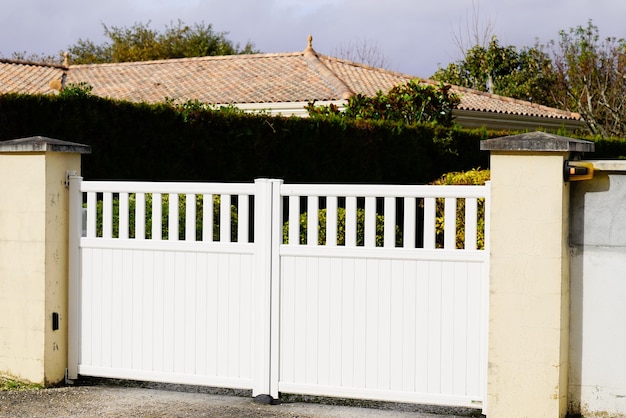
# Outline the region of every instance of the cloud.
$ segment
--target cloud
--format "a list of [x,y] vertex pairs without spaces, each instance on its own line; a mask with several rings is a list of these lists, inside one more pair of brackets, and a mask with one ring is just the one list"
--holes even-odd
[[[420,76],[430,76],[440,63],[443,67],[460,56],[452,35],[472,10],[472,3],[467,0],[442,0],[434,2],[406,0],[165,0],[3,0],[0,18],[0,53],[7,55],[14,51],[56,53],[81,39],[90,39],[97,43],[104,41],[102,24],[127,27],[137,22],[151,22],[151,27],[160,30],[170,23],[180,19],[189,24],[202,22],[213,25],[213,30],[229,32],[228,38],[242,45],[251,40],[263,52],[290,52],[304,50],[309,33],[314,36],[314,49],[329,55],[342,45],[359,40],[371,40],[382,52],[394,70]],[[625,37],[622,19],[626,14],[626,3],[613,0],[476,0],[480,19],[494,21],[496,33],[503,44],[532,45],[537,37],[546,42],[557,37],[560,29],[583,25],[591,18],[604,36]]]

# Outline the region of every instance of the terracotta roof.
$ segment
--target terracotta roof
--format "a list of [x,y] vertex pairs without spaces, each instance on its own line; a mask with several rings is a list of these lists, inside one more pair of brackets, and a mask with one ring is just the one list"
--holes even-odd
[[[394,86],[416,78],[409,75],[369,66],[316,53],[310,45],[304,51],[292,53],[260,54],[189,58],[142,62],[82,65],[72,65],[67,68],[16,62],[0,61],[0,93],[12,91],[31,93],[45,93],[50,91],[49,83],[66,75],[65,83],[87,83],[93,87],[92,93],[100,96],[139,102],[159,102],[168,99],[183,101],[196,99],[204,103],[221,104],[252,104],[321,101],[342,101],[357,93],[373,95],[380,90],[387,91]],[[573,121],[580,121],[580,115],[523,101],[460,87],[452,87],[461,97],[459,110],[472,112]],[[437,84],[433,81],[421,79],[423,83]]]
[[[351,91],[362,93],[369,96],[375,95],[379,90],[387,91],[395,86],[417,78],[424,83],[439,85],[439,82],[390,71],[382,69],[322,55],[318,55],[319,59],[334,73],[343,80]],[[574,120],[581,119],[579,114],[532,103],[527,101],[520,100],[453,85],[451,90],[459,95],[461,99],[458,109],[464,110],[488,112]]]
[[48,94],[59,90],[62,85],[65,72],[67,68],[60,66],[5,59],[0,59],[0,93],[17,92],[17,93]]

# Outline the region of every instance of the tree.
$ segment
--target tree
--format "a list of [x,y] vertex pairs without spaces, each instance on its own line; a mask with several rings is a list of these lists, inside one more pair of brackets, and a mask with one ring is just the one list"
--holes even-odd
[[557,105],[564,109],[580,113],[585,121],[590,134],[605,137],[615,136],[622,137],[626,136],[626,98],[624,94],[626,90],[626,40],[610,37],[601,40],[598,28],[589,20],[586,27],[581,26],[560,31],[560,38],[558,42],[550,42],[556,75],[556,83],[551,90]]
[[480,13],[480,4],[472,0],[472,12],[466,11],[465,20],[460,22],[457,31],[452,32],[453,41],[461,53],[464,58],[467,51],[474,46],[478,46],[487,47],[495,34],[495,24],[492,19],[482,20]]
[[418,80],[412,80],[407,83],[393,87],[387,94],[380,91],[373,97],[369,97],[362,94],[358,94],[350,98],[343,112],[339,111],[338,107],[334,105],[315,107],[313,102],[308,104],[307,109],[311,117],[320,117],[337,116],[351,119],[382,120],[412,124],[428,122],[446,126],[452,125],[453,121],[452,111],[459,104],[460,100],[456,94],[450,92],[450,86],[442,84],[435,86],[422,83]]
[[340,58],[360,63],[379,68],[388,68],[389,64],[385,56],[375,43],[361,39],[338,46],[334,51],[333,55]]
[[60,53],[56,55],[53,55],[41,53],[29,53],[26,51],[19,52],[12,52],[10,59],[15,60],[23,61],[40,63],[44,64],[61,65],[64,59],[63,54]]
[[464,59],[450,64],[445,68],[441,68],[431,77],[436,80],[460,86],[520,99],[531,101],[550,106],[555,104],[554,99],[550,93],[550,86],[554,85],[556,78],[553,68],[551,59],[542,46],[537,43],[532,47],[524,47],[519,52],[515,46],[501,46],[497,37],[493,36],[487,47],[477,45],[466,51]]
[[513,46],[502,47],[494,36],[488,47],[477,45],[467,51],[464,59],[450,64],[445,68],[441,68],[431,77],[436,80],[551,106],[581,114],[589,134],[602,137],[626,137],[626,40],[613,37],[601,38],[597,27],[589,20],[586,26],[580,26],[560,31],[558,41],[550,41],[544,46],[537,41],[533,47],[524,47],[519,51]]
[[150,28],[149,24],[137,23],[129,28],[103,25],[105,36],[110,40],[102,44],[96,44],[89,40],[80,39],[77,43],[68,49],[74,64],[125,62],[163,59],[255,53],[259,53],[249,41],[243,48],[226,38],[227,32],[213,32],[212,25],[203,23],[188,26],[178,19],[177,23],[166,27],[162,33]]

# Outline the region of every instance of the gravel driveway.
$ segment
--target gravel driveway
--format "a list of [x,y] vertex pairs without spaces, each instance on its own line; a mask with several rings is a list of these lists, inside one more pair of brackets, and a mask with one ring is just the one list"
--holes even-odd
[[400,410],[388,410],[307,403],[283,403],[279,405],[267,405],[256,403],[249,397],[183,392],[169,390],[132,387],[106,386],[71,386],[51,389],[0,392],[0,417],[26,417],[30,418],[57,417],[190,417],[289,417],[368,418],[372,417],[389,418],[411,417],[416,418],[461,418],[456,415],[438,415],[424,412]]

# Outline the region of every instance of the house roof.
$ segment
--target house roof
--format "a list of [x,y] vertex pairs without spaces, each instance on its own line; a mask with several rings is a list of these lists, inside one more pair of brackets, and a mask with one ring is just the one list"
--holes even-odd
[[14,92],[19,93],[42,94],[47,94],[59,89],[62,85],[67,68],[62,66],[4,59],[0,59],[0,94]]
[[[417,78],[413,76],[319,54],[312,48],[310,38],[309,45],[302,52],[199,57],[139,62],[60,66],[41,65],[7,60],[0,61],[0,92],[49,93],[52,80],[62,80],[64,84],[85,82],[93,87],[92,93],[99,96],[138,102],[161,102],[167,98],[176,101],[197,100],[204,103],[218,104],[255,105],[260,109],[266,104],[344,101],[359,92],[369,96]],[[451,89],[462,98],[458,110],[461,115],[481,115],[477,122],[495,118],[525,118],[551,120],[553,124],[568,121],[579,123],[579,114],[470,89],[455,86]],[[420,79],[423,83],[438,84],[433,80]]]

